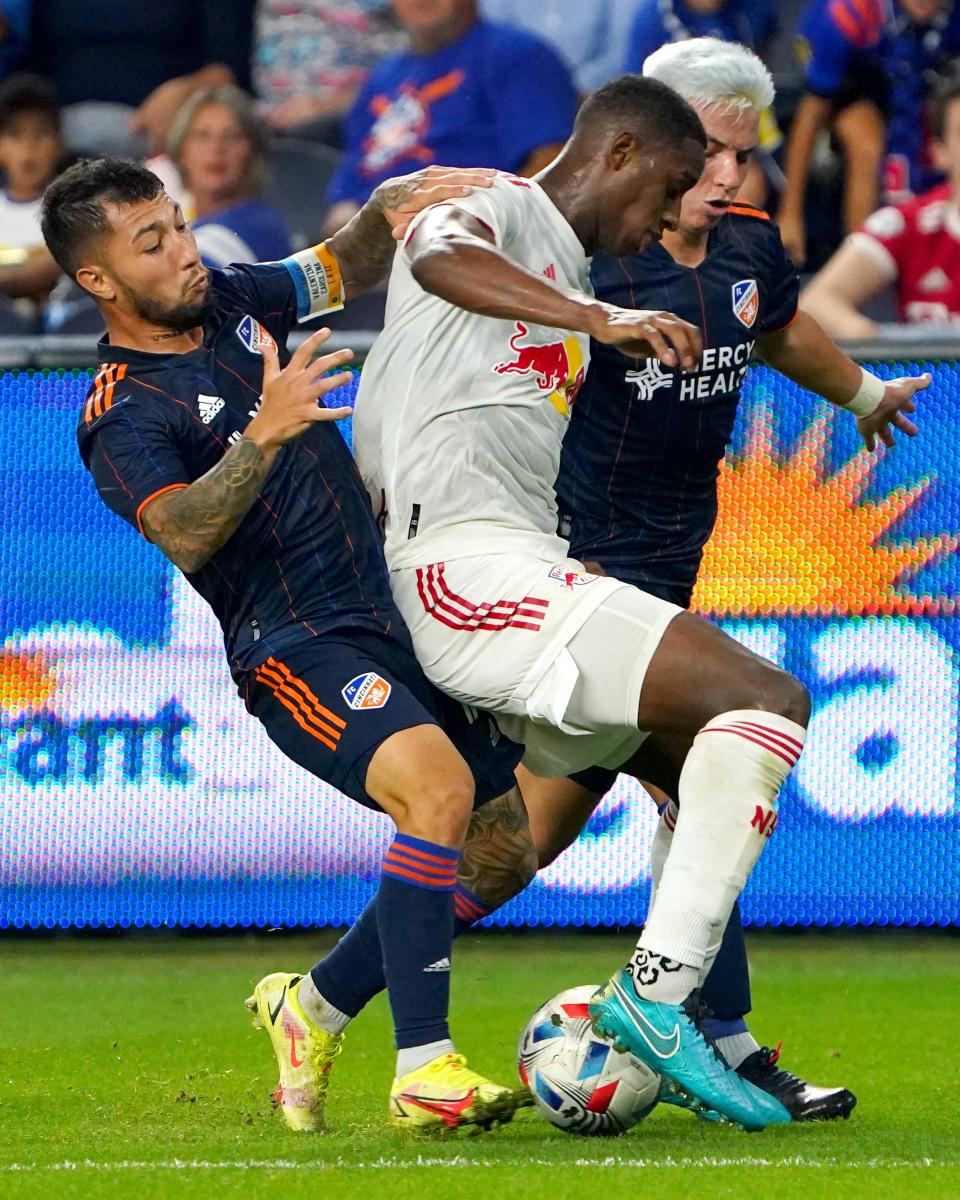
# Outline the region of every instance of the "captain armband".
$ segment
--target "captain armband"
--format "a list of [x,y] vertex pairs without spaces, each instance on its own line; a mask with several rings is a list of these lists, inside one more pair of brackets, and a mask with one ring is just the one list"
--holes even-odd
[[884,397],[886,384],[876,376],[861,367],[862,377],[860,387],[852,398],[841,407],[853,413],[857,419],[870,416],[876,411]]
[[340,310],[344,305],[344,286],[338,261],[324,241],[318,245],[299,252],[280,261],[293,280],[296,292],[298,318],[301,322],[319,315]]

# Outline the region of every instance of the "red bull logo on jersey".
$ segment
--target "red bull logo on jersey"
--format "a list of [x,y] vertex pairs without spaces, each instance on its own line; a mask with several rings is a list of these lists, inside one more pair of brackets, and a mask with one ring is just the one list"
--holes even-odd
[[252,353],[259,354],[264,346],[270,347],[276,350],[277,346],[276,341],[270,333],[261,323],[251,316],[247,315],[242,320],[236,330],[238,336],[245,347]]
[[560,582],[565,590],[573,591],[576,587],[586,585],[595,581],[598,577],[588,573],[571,570],[561,563],[549,569],[548,578]]
[[752,328],[756,320],[759,309],[759,294],[757,282],[753,278],[736,282],[732,286],[732,306],[734,314],[746,328]]
[[354,678],[343,687],[341,694],[350,708],[356,711],[382,708],[388,702],[392,688],[390,683],[374,672],[370,672]]
[[551,403],[563,417],[568,416],[585,376],[585,368],[582,350],[578,339],[572,335],[563,341],[544,344],[520,344],[528,335],[528,327],[518,320],[515,325],[516,332],[508,341],[514,357],[495,364],[492,369],[499,374],[531,375],[535,378],[537,387],[542,392],[549,393],[548,397]]

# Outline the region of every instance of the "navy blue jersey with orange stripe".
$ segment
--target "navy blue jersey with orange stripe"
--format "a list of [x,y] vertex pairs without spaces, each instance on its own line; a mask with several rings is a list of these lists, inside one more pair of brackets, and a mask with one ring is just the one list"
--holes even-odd
[[[342,437],[333,423],[319,423],[281,450],[255,502],[233,535],[189,581],[211,605],[221,624],[235,676],[321,633],[354,629],[409,638],[392,600],[378,535],[367,496]],[[260,347],[267,337],[278,343],[282,365],[288,358],[284,341],[298,318],[297,289],[288,267],[280,263],[237,266],[210,273],[217,307],[204,325],[203,345],[186,354],[148,353],[100,343],[101,365],[81,412],[78,434],[80,452],[106,505],[139,529],[144,506],[165,490],[187,486],[213,467],[250,422],[260,400],[263,365]]]
[[705,260],[694,269],[677,263],[661,244],[621,260],[598,255],[592,262],[592,279],[597,298],[624,307],[671,311],[703,330],[704,356],[696,373],[664,368],[657,360],[628,358],[612,347],[592,342],[589,371],[579,393],[564,442],[557,488],[562,535],[570,538],[573,556],[599,561],[607,571],[641,586],[647,583],[676,603],[688,604],[702,554],[716,518],[716,482],[720,463],[731,436],[743,381],[757,337],[789,325],[797,312],[798,280],[775,227],[761,210],[737,203],[710,234]]

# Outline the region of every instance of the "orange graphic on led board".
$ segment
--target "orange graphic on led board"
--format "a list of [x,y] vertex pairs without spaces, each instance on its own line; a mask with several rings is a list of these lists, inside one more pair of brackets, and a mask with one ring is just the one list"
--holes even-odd
[[56,689],[56,679],[40,654],[16,653],[0,649],[0,713],[11,715],[42,709],[45,703],[53,694]]
[[762,408],[750,424],[744,455],[722,464],[718,492],[719,514],[715,530],[706,547],[693,602],[694,609],[706,615],[772,616],[803,613],[813,615],[909,615],[954,611],[954,597],[916,595],[908,587],[911,575],[946,556],[960,546],[960,537],[948,534],[905,542],[888,541],[882,536],[930,489],[930,479],[897,489],[877,500],[862,500],[879,460],[865,451],[856,454],[831,475],[827,469],[830,417],[818,417],[804,431],[793,454],[782,459],[774,449],[772,414]]

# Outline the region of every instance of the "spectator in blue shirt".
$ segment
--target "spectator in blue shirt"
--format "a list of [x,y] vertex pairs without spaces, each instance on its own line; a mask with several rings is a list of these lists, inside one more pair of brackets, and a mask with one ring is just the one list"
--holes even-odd
[[774,20],[773,0],[656,0],[642,0],[635,14],[623,70],[640,72],[647,57],[666,43],[707,36],[740,43],[756,50],[771,33]]
[[847,233],[859,227],[877,204],[882,176],[884,199],[897,202],[930,187],[936,179],[929,160],[923,108],[934,84],[960,50],[960,4],[946,0],[815,0],[805,8],[798,30],[798,50],[806,64],[806,90],[796,110],[785,153],[786,189],[778,218],[784,243],[796,263],[806,260],[805,198],[811,157],[820,132],[830,125],[839,141],[845,161],[844,225]]
[[292,252],[290,235],[281,213],[261,198],[267,167],[268,131],[248,95],[234,86],[221,86],[196,92],[179,111],[172,126],[169,141],[169,155],[179,171],[192,203],[192,225],[205,266],[220,267],[233,263],[282,260]]
[[329,189],[328,230],[341,227],[384,179],[432,164],[487,166],[532,175],[553,159],[570,133],[577,106],[576,90],[566,64],[549,45],[524,30],[478,20],[476,0],[394,0],[394,12],[411,37],[412,50],[385,58],[372,72],[346,120],[346,153]]

